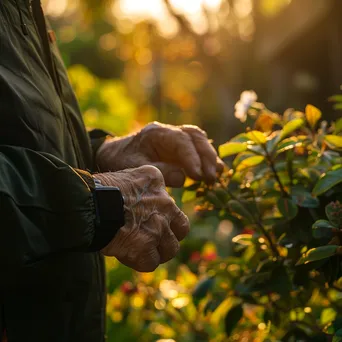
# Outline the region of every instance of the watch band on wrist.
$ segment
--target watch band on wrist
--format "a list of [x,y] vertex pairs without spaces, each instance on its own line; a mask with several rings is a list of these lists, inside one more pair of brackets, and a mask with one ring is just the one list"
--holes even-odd
[[124,199],[119,188],[102,185],[100,181],[94,177],[95,187],[93,194],[96,211],[96,226],[95,235],[92,243],[88,250],[91,251],[98,251],[107,246],[119,230],[125,224],[124,213]]

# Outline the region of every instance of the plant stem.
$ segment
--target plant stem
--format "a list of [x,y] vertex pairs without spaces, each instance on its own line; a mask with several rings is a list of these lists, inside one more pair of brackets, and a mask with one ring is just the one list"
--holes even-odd
[[288,194],[283,185],[281,182],[280,178],[275,167],[274,162],[265,145],[262,145],[266,155],[266,158],[272,171],[275,178],[278,184],[283,197],[285,198],[288,197]]
[[261,220],[260,218],[256,219],[255,218],[255,217],[248,209],[241,200],[232,193],[227,189],[226,190],[227,192],[231,198],[239,202],[249,213],[254,219],[254,223],[259,227],[262,233],[265,237],[266,238],[275,257],[279,257],[280,256],[278,251],[275,245],[274,244],[272,239],[270,235],[262,224]]

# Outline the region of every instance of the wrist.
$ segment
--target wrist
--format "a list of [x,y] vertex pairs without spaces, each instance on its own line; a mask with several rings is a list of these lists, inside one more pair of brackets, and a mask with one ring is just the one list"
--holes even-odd
[[93,192],[93,196],[96,214],[95,227],[95,234],[91,246],[87,249],[92,252],[101,250],[111,242],[121,227],[125,225],[124,212],[124,200],[119,189],[117,187],[107,186],[101,182],[99,178],[94,177],[95,188]]
[[119,162],[128,154],[132,154],[133,147],[136,134],[123,137],[108,138],[100,147],[97,151],[96,156],[96,162],[101,172],[116,171],[122,169]]

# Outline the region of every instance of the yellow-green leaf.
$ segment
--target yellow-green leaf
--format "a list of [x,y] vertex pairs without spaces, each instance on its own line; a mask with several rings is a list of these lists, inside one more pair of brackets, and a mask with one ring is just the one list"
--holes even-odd
[[251,131],[246,134],[249,139],[254,142],[258,144],[265,144],[267,140],[265,134],[259,131],[254,130],[252,131]]
[[196,199],[196,191],[189,191],[185,190],[183,193],[182,198],[182,203],[185,203],[190,202]]
[[210,318],[210,322],[213,326],[217,328],[220,322],[225,316],[228,311],[235,305],[241,302],[240,301],[240,300],[236,298],[232,297],[228,297],[219,305],[213,313]]
[[337,134],[341,132],[342,130],[342,118],[338,119],[335,123],[335,125],[334,134]]
[[319,119],[321,118],[322,114],[320,110],[314,106],[309,104],[306,107],[305,112],[306,118],[311,128],[314,129]]
[[250,234],[241,234],[236,236],[232,239],[233,244],[234,243],[235,243],[248,246],[253,244],[253,236]]
[[257,165],[264,161],[265,157],[263,156],[254,156],[247,158],[242,161],[237,167],[237,171],[240,171],[250,167],[256,166]]
[[223,158],[242,152],[246,151],[247,147],[247,144],[243,143],[235,142],[229,142],[219,146],[219,154],[221,158]]
[[304,120],[302,119],[294,119],[287,123],[283,128],[281,132],[281,139],[283,139],[296,130],[303,126],[304,122]]
[[342,147],[342,136],[334,135],[326,135],[324,138],[324,139],[328,145],[332,148],[336,148],[341,149]]
[[330,323],[335,320],[337,313],[333,308],[327,308],[322,311],[320,319],[322,325],[326,325],[326,324]]
[[328,246],[323,246],[315,248],[313,248],[309,250],[305,253],[302,256],[296,264],[297,265],[306,264],[311,262],[328,258],[336,254],[337,250],[339,246],[335,245],[326,245]]

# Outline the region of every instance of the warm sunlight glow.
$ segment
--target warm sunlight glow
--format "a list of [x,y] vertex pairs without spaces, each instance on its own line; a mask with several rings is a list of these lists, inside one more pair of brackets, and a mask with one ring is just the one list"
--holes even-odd
[[[118,0],[113,6],[113,14],[120,19],[128,19],[135,22],[146,19],[154,20],[156,23],[160,33],[164,36],[171,36],[176,34],[178,30],[178,24],[169,14],[163,0],[146,0],[142,2],[135,0]],[[219,10],[223,0],[170,0],[170,3],[176,13],[185,15],[191,24],[195,32],[199,34],[202,34],[206,32],[208,28],[208,24],[203,12],[204,7],[208,11],[216,12]]]
[[221,6],[222,0],[202,0],[203,5],[208,9],[215,11],[219,10],[220,6]]
[[240,0],[234,3],[234,10],[236,15],[241,18],[246,17],[251,13],[253,7],[252,0]]
[[185,0],[187,1],[181,0],[170,0],[170,3],[175,10],[176,12],[184,14],[190,14],[192,15],[198,13],[202,11],[202,1],[198,0]]
[[50,0],[46,3],[45,8],[46,14],[51,15],[49,16],[57,17],[61,15],[66,11],[68,3],[68,0]]
[[129,17],[133,19],[158,19],[162,17],[166,14],[166,10],[165,6],[162,1],[158,0],[147,0],[143,1],[131,0],[122,0],[115,2],[113,10],[116,15],[120,17],[120,16]]

